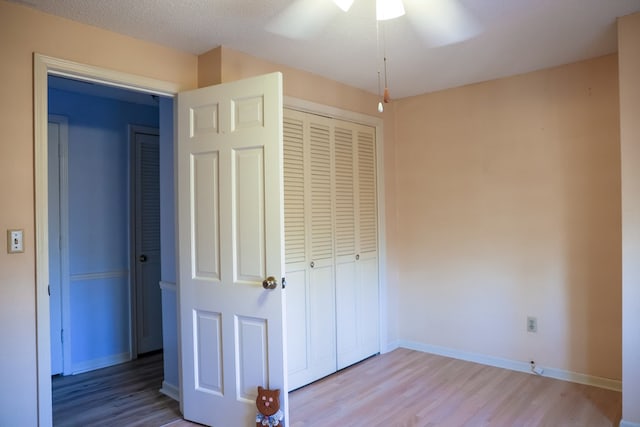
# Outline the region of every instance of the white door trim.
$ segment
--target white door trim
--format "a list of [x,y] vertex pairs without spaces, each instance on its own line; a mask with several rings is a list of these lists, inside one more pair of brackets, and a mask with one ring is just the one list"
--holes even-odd
[[34,58],[34,146],[35,168],[35,228],[36,260],[36,335],[38,425],[42,427],[52,426],[51,366],[50,343],[50,317],[48,287],[49,268],[48,243],[48,155],[47,151],[48,111],[48,75],[56,75],[154,94],[173,97],[181,89],[177,84],[60,59],[35,53]]
[[386,228],[384,178],[384,136],[383,122],[381,118],[308,101],[296,98],[284,96],[284,107],[299,111],[362,124],[376,128],[376,160],[378,227],[378,272],[379,294],[379,353],[385,353],[392,350],[388,342],[388,318],[387,295],[388,289],[386,279]]
[[62,345],[63,363],[62,374],[65,375],[71,373],[71,347],[70,334],[71,330],[70,309],[70,273],[68,267],[69,248],[68,205],[68,119],[66,116],[49,114],[48,117],[49,122],[57,123],[60,127],[59,154],[59,194],[58,207],[60,224],[58,229],[60,240],[59,256],[60,270],[60,287],[59,291],[61,295],[61,325],[63,332],[63,341]]

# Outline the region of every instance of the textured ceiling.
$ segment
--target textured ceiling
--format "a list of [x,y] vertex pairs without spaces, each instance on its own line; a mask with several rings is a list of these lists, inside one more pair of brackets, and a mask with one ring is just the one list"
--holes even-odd
[[[384,23],[379,30],[384,36],[388,66],[389,85],[392,97],[399,98],[536,70],[598,56],[617,51],[616,17],[640,11],[640,0],[404,0],[407,15]],[[16,2],[42,11],[196,54],[203,53],[220,45],[275,62],[305,70],[376,93],[378,89],[377,72],[382,62],[376,39],[375,0],[356,0],[348,13],[343,12],[328,0],[17,0]],[[437,26],[454,26],[434,5],[448,3],[465,12],[466,21],[455,21],[455,35],[439,37],[448,30]]]

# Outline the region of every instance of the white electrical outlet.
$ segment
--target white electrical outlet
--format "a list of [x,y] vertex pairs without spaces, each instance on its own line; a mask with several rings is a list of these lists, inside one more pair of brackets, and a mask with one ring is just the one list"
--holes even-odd
[[537,333],[537,319],[536,317],[528,316],[527,319],[527,332]]
[[20,229],[16,230],[7,230],[7,247],[8,253],[19,253],[24,252],[23,234],[23,230]]
[[536,366],[536,364],[534,360],[530,361],[531,372],[537,375],[543,375],[544,371],[544,369],[540,367]]

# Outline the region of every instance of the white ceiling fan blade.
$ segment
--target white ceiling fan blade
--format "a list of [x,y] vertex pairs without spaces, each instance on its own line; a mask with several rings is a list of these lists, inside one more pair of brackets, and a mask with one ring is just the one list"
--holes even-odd
[[336,5],[345,12],[348,12],[353,3],[353,0],[333,0]]
[[272,20],[267,25],[265,29],[270,32],[292,39],[307,39],[312,38],[322,31],[340,9],[330,0],[295,0]]
[[381,21],[396,18],[405,14],[405,10],[403,5],[402,0],[376,0],[376,20]]
[[435,47],[457,43],[471,38],[480,33],[481,27],[475,18],[456,0],[412,0],[406,1],[407,15],[412,22],[416,30],[429,46]]

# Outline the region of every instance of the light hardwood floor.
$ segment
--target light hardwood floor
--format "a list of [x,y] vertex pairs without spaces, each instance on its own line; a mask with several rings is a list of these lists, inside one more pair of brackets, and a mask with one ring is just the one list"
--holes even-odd
[[[498,426],[538,426],[561,427],[618,426],[621,414],[621,393],[477,364],[404,349],[398,349],[389,353],[371,358],[317,382],[290,393],[290,427],[361,426],[413,426],[417,427]],[[103,424],[72,423],[55,425],[118,425],[192,427],[197,425],[180,419],[176,403],[160,395],[161,399],[153,398],[148,409],[143,400],[120,406],[106,399],[107,408],[101,409]],[[168,412],[169,418],[162,420],[149,418],[152,412]],[[80,398],[90,390],[82,388],[72,393]],[[157,391],[159,384],[156,379],[152,389]]]
[[290,394],[290,427],[334,425],[349,426],[546,426],[552,427],[567,426],[618,426],[621,414],[621,393],[448,358],[405,349],[398,349],[390,353],[375,357]]

